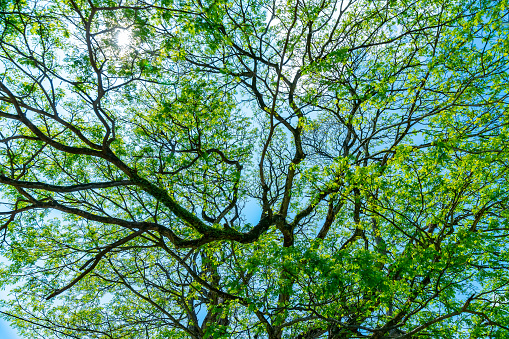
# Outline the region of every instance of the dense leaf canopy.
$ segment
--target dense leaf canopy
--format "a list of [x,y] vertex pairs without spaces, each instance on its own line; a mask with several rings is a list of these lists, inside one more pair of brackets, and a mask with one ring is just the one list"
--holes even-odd
[[509,105],[509,2],[505,0],[63,0],[1,0],[0,5],[0,216],[2,266],[0,285],[10,290],[10,299],[4,301],[2,312],[27,338],[308,338],[509,338]]

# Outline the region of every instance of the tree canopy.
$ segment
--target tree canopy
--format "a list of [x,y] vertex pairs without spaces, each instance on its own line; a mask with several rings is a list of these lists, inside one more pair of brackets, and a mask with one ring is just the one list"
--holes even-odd
[[509,125],[509,2],[505,0],[66,0],[4,0],[0,2],[0,174],[1,286],[10,290],[10,299],[3,301],[2,314],[28,338],[270,338],[500,338],[509,337]]

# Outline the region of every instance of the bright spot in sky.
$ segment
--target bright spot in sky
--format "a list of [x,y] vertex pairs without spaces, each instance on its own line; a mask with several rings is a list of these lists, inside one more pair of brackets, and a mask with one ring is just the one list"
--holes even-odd
[[128,45],[129,45],[131,38],[131,32],[128,30],[119,30],[117,34],[117,45],[120,47],[125,47]]

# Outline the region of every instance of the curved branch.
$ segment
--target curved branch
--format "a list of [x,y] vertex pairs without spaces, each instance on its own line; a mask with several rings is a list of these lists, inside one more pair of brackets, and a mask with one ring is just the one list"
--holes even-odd
[[93,183],[81,184],[66,186],[53,185],[44,183],[14,180],[0,174],[0,183],[15,187],[19,187],[27,189],[38,189],[46,191],[62,193],[67,193],[81,191],[85,190],[115,187],[121,186],[134,185],[133,181],[127,180],[116,181],[108,182],[101,182]]

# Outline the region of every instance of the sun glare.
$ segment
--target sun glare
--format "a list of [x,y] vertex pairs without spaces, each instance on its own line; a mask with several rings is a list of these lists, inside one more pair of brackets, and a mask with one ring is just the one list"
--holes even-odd
[[128,46],[131,40],[131,32],[128,30],[119,30],[117,34],[117,45],[122,48]]

